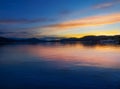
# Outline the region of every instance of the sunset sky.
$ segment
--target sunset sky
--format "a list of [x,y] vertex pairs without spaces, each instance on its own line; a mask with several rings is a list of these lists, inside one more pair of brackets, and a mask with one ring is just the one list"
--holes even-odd
[[0,0],[0,36],[16,38],[28,38],[35,37],[39,38],[40,37],[78,37],[76,38],[82,37],[88,35],[120,35],[120,0]]

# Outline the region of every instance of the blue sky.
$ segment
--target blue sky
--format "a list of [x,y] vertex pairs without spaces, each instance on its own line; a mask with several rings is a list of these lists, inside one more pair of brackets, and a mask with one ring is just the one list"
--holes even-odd
[[[0,0],[0,36],[11,37],[25,38],[26,37],[36,37],[53,36],[72,37],[81,37],[87,35],[116,35],[120,34],[120,9],[119,11],[120,5],[120,0]],[[103,19],[102,21],[100,20]]]

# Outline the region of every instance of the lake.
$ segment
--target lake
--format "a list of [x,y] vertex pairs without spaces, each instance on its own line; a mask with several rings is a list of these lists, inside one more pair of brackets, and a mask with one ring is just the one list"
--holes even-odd
[[0,48],[0,89],[120,89],[120,46],[118,45],[84,45],[79,43],[73,44],[48,43],[43,43],[45,44],[29,44],[19,45],[21,44],[1,45]]

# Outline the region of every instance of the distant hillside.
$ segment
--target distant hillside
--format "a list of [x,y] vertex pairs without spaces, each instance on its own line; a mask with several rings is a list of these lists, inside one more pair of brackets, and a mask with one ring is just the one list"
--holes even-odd
[[98,43],[102,40],[110,40],[108,39],[118,41],[120,44],[120,35],[116,35],[114,36],[87,36],[80,38],[62,38],[58,40],[54,39],[56,38],[52,39],[51,38],[49,39],[50,38],[45,39],[31,38],[24,39],[26,38],[22,39],[14,39],[2,37],[0,37],[0,44],[5,43],[14,43],[12,42],[21,43],[33,43],[48,42],[67,42],[65,43],[70,42],[77,42],[77,41],[81,42],[94,43]]
[[15,40],[9,38],[1,37],[0,38],[0,43],[8,43],[15,42]]

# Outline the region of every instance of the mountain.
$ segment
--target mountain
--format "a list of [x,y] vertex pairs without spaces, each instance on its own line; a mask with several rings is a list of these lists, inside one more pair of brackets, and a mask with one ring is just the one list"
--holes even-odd
[[10,38],[0,37],[0,44],[7,43],[34,43],[49,42],[61,42],[65,43],[74,42],[89,43],[93,43],[96,44],[103,40],[114,40],[118,42],[119,44],[120,42],[120,35],[110,36],[96,36],[90,35],[92,36],[85,36],[81,38],[56,38],[58,37],[54,38],[56,37],[51,38],[53,37],[48,38],[50,37],[42,38],[28,38],[24,39],[26,38],[20,39],[16,39]]
[[9,38],[1,37],[0,38],[0,44],[4,43],[8,43],[15,42],[15,40]]

